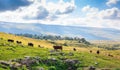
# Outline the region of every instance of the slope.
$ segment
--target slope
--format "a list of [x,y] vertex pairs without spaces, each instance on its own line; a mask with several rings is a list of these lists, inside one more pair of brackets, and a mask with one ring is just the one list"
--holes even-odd
[[[58,60],[61,59],[76,59],[80,61],[81,62],[79,67],[81,70],[84,66],[84,68],[88,67],[92,65],[99,69],[104,68],[111,68],[115,69],[120,67],[120,62],[119,64],[120,58],[119,60],[120,56],[119,58],[120,55],[120,51],[118,50],[111,51],[98,48],[94,47],[75,47],[77,50],[78,51],[73,51],[72,49],[73,47],[63,47],[63,51],[62,52],[64,55],[59,54],[59,52],[52,52],[54,53],[51,57],[50,53],[51,55],[50,51],[53,49],[48,47],[50,46],[48,45],[52,45],[54,44],[50,44],[48,41],[42,40],[37,40],[29,38],[16,36],[14,35],[4,33],[0,33],[0,60],[13,60],[21,58],[24,58],[24,56],[36,57],[40,57],[40,59],[44,58],[47,59],[51,58],[58,59]],[[35,47],[31,47],[26,44],[28,41],[33,42],[37,44],[38,44],[38,42],[42,44],[42,42],[45,47],[46,48],[38,48],[37,46]],[[18,44],[14,43],[10,43],[6,40],[10,38],[16,40],[20,40],[24,43],[23,44],[22,46]],[[100,50],[100,55],[96,54],[96,50],[100,49],[98,50]],[[33,65],[33,67],[41,67],[41,64],[37,64],[37,66]],[[113,55],[113,57],[107,56],[107,52],[109,55],[109,53]],[[42,64],[45,65],[45,69],[48,69],[46,68],[50,66],[47,66],[46,64]],[[89,49],[90,50],[94,51],[91,53],[89,53]],[[70,54],[72,53],[73,55]],[[53,66],[52,64],[51,66]]]
[[71,26],[67,26],[53,25],[49,25],[34,23],[27,23],[29,24],[23,23],[18,23],[4,22],[0,22],[0,31],[10,33],[19,33],[17,34],[22,33],[36,34],[40,35],[38,34],[58,35],[67,36],[76,37],[74,36],[83,37],[89,40],[120,40],[120,30],[111,28],[103,28],[87,27]]

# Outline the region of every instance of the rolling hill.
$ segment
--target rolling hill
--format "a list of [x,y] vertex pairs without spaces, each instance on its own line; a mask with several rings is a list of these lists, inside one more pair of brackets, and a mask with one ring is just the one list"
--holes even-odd
[[67,36],[76,37],[74,36],[83,37],[89,40],[120,40],[120,30],[109,28],[103,28],[87,27],[83,27],[73,26],[69,26],[53,25],[49,25],[34,23],[27,23],[29,24],[23,23],[18,23],[4,22],[0,22],[0,31],[2,32],[13,33],[17,34],[22,33],[37,34],[45,34],[50,35],[48,34],[52,35],[56,35]]
[[[29,65],[32,70],[40,70],[38,69],[42,67],[46,70],[49,70],[54,67],[54,69],[59,70],[61,70],[61,66],[64,70],[68,70],[67,67],[67,65],[65,65],[65,61],[72,61],[76,60],[80,61],[80,64],[75,64],[78,65],[74,68],[80,68],[78,69],[71,69],[74,70],[83,70],[83,67],[86,70],[88,70],[89,66],[93,66],[96,67],[97,70],[107,69],[112,70],[119,70],[120,65],[119,60],[120,62],[120,51],[118,50],[106,50],[101,48],[93,47],[80,47],[80,44],[79,47],[71,46],[63,46],[63,51],[59,52],[54,51],[50,51],[53,50],[52,46],[55,45],[46,40],[38,40],[30,38],[22,37],[23,36],[18,36],[10,34],[2,33],[0,31],[0,70],[12,70],[14,69],[10,69],[11,67],[11,65],[19,67],[18,68],[14,70],[27,70],[30,68],[26,67],[25,66],[24,64],[23,67],[16,66],[19,64],[22,64],[21,61],[26,61],[29,57],[29,61],[39,60],[39,62],[34,62],[34,64],[30,65]],[[28,42],[30,42],[34,43],[34,47],[28,46],[27,45]],[[66,42],[71,44],[72,42],[61,40],[57,41],[54,42]],[[13,39],[15,42],[13,43],[6,41],[9,39]],[[16,41],[18,40],[22,41],[22,44],[17,44]],[[44,48],[40,48],[36,46],[40,44],[42,46],[44,46]],[[96,54],[96,52],[99,48],[100,51],[100,54]],[[78,49],[75,51],[73,51],[73,47],[74,48]],[[54,63],[54,60],[57,61],[57,64]],[[108,56],[108,54],[114,55],[112,56]],[[89,52],[89,50],[92,50],[92,53]],[[51,63],[46,63],[48,61]],[[23,69],[25,68],[29,68],[27,69]],[[53,61],[50,60],[52,59]],[[26,65],[27,67],[27,63],[26,64]],[[75,63],[73,66],[74,67]]]

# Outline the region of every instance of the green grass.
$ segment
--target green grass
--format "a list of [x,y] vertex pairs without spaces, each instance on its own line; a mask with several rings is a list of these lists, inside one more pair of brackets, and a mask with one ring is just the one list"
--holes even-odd
[[[63,51],[61,51],[65,53],[65,56],[58,55],[56,56],[57,55],[49,56],[50,52],[49,51],[53,48],[50,48],[48,47],[53,45],[51,44],[46,41],[41,41],[32,39],[32,40],[32,42],[36,43],[34,44],[42,43],[45,47],[46,48],[31,47],[26,45],[26,43],[29,41],[27,40],[31,40],[31,39],[27,38],[26,37],[27,41],[24,40],[25,38],[21,37],[17,37],[16,41],[18,39],[19,39],[25,42],[23,44],[24,47],[22,47],[22,46],[15,43],[8,43],[7,40],[9,36],[12,37],[16,37],[14,36],[1,33],[3,35],[0,35],[0,36],[4,39],[0,40],[0,60],[10,60],[15,59],[24,58],[24,56],[37,56],[43,59],[54,58],[58,59],[59,62],[60,57],[61,58],[74,59],[78,59],[80,61],[80,65],[78,65],[82,68],[83,67],[94,66],[98,68],[114,68],[115,70],[119,70],[120,68],[120,61],[119,63],[120,59],[118,58],[119,59],[115,58],[118,57],[119,57],[120,53],[119,51],[115,51],[103,50],[101,51],[114,54],[116,57],[110,57],[105,55],[107,53],[100,53],[98,56],[95,52],[91,53],[90,54],[88,50],[93,49],[91,50],[96,51],[96,48],[83,48],[83,47],[81,48],[75,47],[81,50],[73,51],[70,49],[74,47],[64,47]],[[64,63],[62,68],[62,64],[62,63],[58,62],[58,65],[57,67],[55,64],[48,65],[44,64],[33,65],[33,69],[36,69],[38,67],[42,67],[46,69],[47,70],[50,68],[56,68],[56,70],[61,70],[58,68],[61,68],[65,69]],[[75,55],[74,56],[70,56],[69,53],[70,52],[71,52]],[[4,70],[1,68],[0,66],[0,70]],[[58,41],[61,42],[63,41]],[[97,63],[99,64],[96,64]]]

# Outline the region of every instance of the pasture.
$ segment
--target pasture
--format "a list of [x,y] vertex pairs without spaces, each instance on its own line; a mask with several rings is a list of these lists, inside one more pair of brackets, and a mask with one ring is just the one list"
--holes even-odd
[[[120,70],[120,50],[109,50],[102,48],[97,48],[98,44],[94,45],[88,46],[85,45],[80,43],[80,44],[75,41],[63,40],[54,41],[46,40],[38,40],[24,37],[20,36],[17,36],[9,34],[4,33],[0,33],[0,61],[6,61],[22,59],[24,60],[24,57],[39,57],[39,61],[40,60],[43,62],[36,63],[32,65],[30,69],[33,70],[38,70],[38,68],[44,68],[44,70],[61,70],[62,67],[64,70],[68,70],[69,66],[70,65],[66,65],[67,58],[68,59],[72,61],[73,60],[79,60],[79,64],[75,64],[77,65],[74,67],[78,68],[73,70],[87,70],[90,66],[94,66],[96,69],[97,70],[107,69],[112,70]],[[60,45],[62,44],[63,50],[61,51],[54,51],[53,47],[55,44],[53,43],[56,43]],[[48,60],[49,59],[53,59],[57,61],[57,64],[52,61],[50,63],[46,64],[46,60]],[[34,45],[33,47],[29,46],[28,45],[29,42],[33,43]],[[22,69],[27,70],[27,67],[25,66],[24,66],[21,68],[18,69],[20,70]],[[9,39],[15,40],[14,41],[13,43],[6,41]],[[17,44],[16,41],[18,41],[18,40],[22,42],[22,44]],[[0,63],[0,70],[4,70],[4,69]],[[98,54],[95,52],[98,50],[100,50],[100,53]],[[10,68],[9,66],[5,69],[10,70]],[[17,63],[17,61],[13,61],[12,63]],[[42,46],[43,48],[38,47],[38,45]],[[108,56],[108,54],[114,55],[112,56]],[[73,49],[74,47],[76,50],[75,52]],[[68,45],[64,45],[65,42]],[[90,51],[90,50],[92,50],[91,54]]]

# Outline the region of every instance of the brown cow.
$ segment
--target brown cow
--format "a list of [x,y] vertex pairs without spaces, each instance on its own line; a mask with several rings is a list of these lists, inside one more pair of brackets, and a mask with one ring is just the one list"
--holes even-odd
[[32,46],[33,48],[34,44],[32,43],[28,43],[28,46]]
[[14,42],[14,40],[10,39],[8,39],[8,42]]
[[108,56],[113,57],[113,55],[109,54],[108,55]]
[[92,50],[90,50],[90,53],[92,53]]
[[56,50],[60,49],[62,52],[62,46],[53,46],[54,50]]

